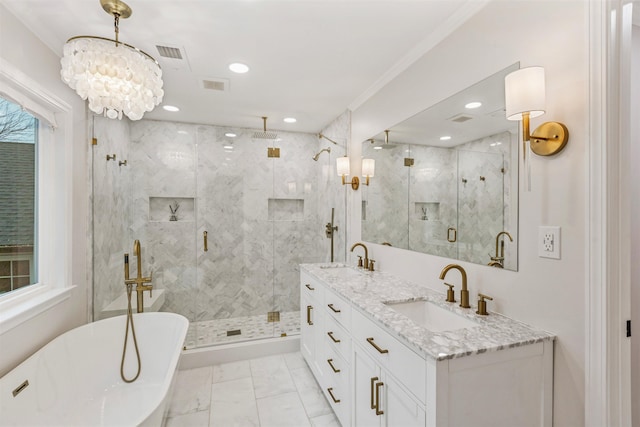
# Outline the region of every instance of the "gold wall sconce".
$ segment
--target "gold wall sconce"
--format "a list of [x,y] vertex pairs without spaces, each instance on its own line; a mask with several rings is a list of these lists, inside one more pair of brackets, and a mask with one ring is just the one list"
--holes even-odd
[[[350,161],[349,157],[345,156],[337,158],[337,174],[341,177],[342,185],[350,184],[353,190],[358,190],[360,183],[358,176],[354,176],[351,181],[347,182],[346,178],[350,173]],[[365,180],[364,185],[368,186],[370,182],[370,178],[374,177],[375,165],[375,159],[362,159],[362,175]]]
[[540,116],[546,112],[545,72],[543,67],[536,66],[523,68],[508,74],[505,78],[505,95],[506,119],[516,121],[522,121],[525,168],[529,171],[530,167],[527,154],[529,150],[537,155],[549,156],[559,153],[565,146],[569,137],[569,131],[563,123],[557,122],[545,122],[538,127],[530,134],[530,119]]

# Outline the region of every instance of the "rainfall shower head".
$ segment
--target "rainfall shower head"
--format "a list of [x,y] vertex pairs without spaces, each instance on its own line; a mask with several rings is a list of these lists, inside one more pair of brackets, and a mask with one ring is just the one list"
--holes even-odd
[[312,159],[315,161],[318,161],[319,157],[322,153],[326,151],[326,152],[330,153],[331,152],[331,148],[329,147],[326,148],[321,150],[316,154],[314,155]]
[[253,138],[256,139],[264,139],[273,140],[277,139],[277,134],[274,132],[267,132],[266,123],[267,119],[266,115],[262,117],[263,123],[263,131],[261,132],[256,132],[253,134]]

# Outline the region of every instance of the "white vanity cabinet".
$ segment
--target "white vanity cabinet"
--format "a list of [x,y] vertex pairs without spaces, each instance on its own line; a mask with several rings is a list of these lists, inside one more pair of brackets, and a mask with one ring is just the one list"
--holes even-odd
[[381,368],[364,349],[357,345],[354,348],[354,361],[353,365],[354,377],[354,403],[353,407],[354,425],[359,426],[385,426],[424,427],[426,422],[424,406],[417,401],[387,370]]
[[[479,325],[463,332],[435,334],[420,328],[406,317],[395,314],[384,303],[399,294],[411,299],[443,296],[423,287],[417,287],[380,273],[327,272],[331,267],[304,266],[301,270],[301,351],[342,426],[411,427],[517,426],[548,427],[552,426],[553,335],[543,331],[537,331],[519,322],[497,315],[479,320],[470,313],[464,314]],[[344,295],[353,295],[353,301]]]
[[327,289],[325,285],[310,276],[301,273],[301,352],[315,376],[322,390],[343,427],[351,426],[350,404],[351,400],[351,338],[349,333],[351,308],[350,304]]
[[322,306],[324,286],[311,279],[307,278],[307,280],[302,279],[300,292],[301,298],[300,320],[301,328],[301,352],[303,356],[307,361],[316,378],[321,377],[323,373],[323,367],[316,360],[316,352],[322,349],[323,344],[319,332],[322,328]]

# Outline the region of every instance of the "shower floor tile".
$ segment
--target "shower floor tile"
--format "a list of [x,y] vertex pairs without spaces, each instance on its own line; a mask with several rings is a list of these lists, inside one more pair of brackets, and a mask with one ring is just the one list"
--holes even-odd
[[[280,322],[267,322],[267,315],[248,316],[242,317],[191,322],[185,341],[185,347],[189,349],[211,345],[231,343],[264,338],[279,337],[283,335],[296,335],[300,333],[300,315],[298,311],[292,312],[280,312]],[[233,331],[240,330],[240,334],[234,335]]]

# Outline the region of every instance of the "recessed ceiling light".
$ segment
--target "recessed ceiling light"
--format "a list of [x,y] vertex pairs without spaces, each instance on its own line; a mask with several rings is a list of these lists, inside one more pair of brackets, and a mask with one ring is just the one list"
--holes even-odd
[[483,103],[476,101],[468,103],[464,106],[466,107],[464,108],[471,109],[479,108],[482,104]]
[[237,73],[241,74],[245,73],[249,71],[249,67],[245,64],[241,63],[233,63],[229,65],[229,69],[234,72]]
[[232,150],[233,148],[233,146],[231,145],[226,145],[222,147],[226,150]]
[[283,121],[287,123],[295,123],[297,120],[295,118],[291,117],[286,117],[288,118],[284,118]]
[[451,136],[443,136],[441,137],[440,138],[441,141],[446,141],[451,139]]
[[224,134],[226,135],[224,136],[231,138],[233,138],[237,136],[235,133],[229,132]]
[[183,135],[188,135],[188,132],[184,130],[178,130],[177,133]]
[[372,148],[375,150],[380,150],[383,148],[380,146],[376,146]]
[[164,104],[163,109],[170,112],[177,112],[181,110],[177,107],[172,105],[165,105]]

